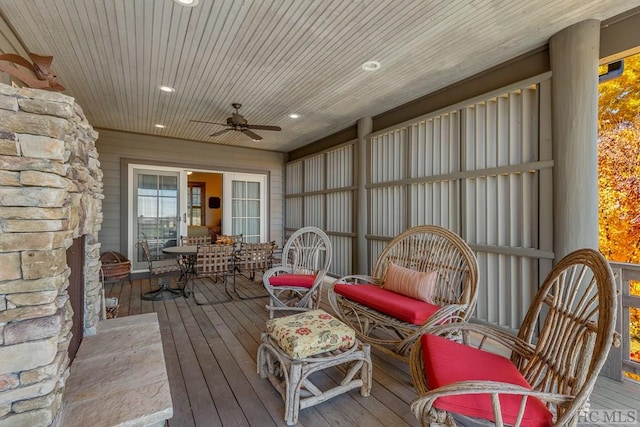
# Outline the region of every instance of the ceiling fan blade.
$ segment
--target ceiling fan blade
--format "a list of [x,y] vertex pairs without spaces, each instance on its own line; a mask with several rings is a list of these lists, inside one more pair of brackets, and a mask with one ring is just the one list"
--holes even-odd
[[202,123],[209,124],[213,124],[227,126],[227,124],[220,123],[214,122],[203,121],[197,120],[190,120],[191,122]]
[[246,125],[246,128],[250,129],[263,130],[277,131],[281,131],[281,127],[277,126],[259,125]]
[[214,137],[219,136],[229,131],[234,130],[232,129],[225,129],[214,133],[208,136],[210,137]]
[[255,141],[262,140],[263,138],[255,133],[247,129],[245,129],[241,131],[241,132],[250,137]]

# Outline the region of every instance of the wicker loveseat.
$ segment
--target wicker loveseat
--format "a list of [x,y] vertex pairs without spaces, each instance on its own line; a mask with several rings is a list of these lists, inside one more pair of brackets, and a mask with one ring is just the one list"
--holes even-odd
[[[354,329],[359,339],[380,350],[407,362],[414,336],[424,333],[437,324],[466,321],[470,316],[476,304],[478,270],[476,257],[466,243],[456,234],[440,226],[427,225],[410,228],[392,240],[378,257],[372,276],[352,275],[339,278],[333,283],[328,292],[329,302],[339,318]],[[423,292],[428,289],[428,296]]]

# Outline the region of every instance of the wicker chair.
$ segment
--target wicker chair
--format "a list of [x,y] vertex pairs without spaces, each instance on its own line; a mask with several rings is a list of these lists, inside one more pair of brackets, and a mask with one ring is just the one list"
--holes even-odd
[[[388,354],[407,362],[414,337],[427,331],[436,324],[465,321],[470,317],[476,303],[478,270],[476,257],[466,243],[456,234],[440,226],[426,225],[408,229],[390,242],[378,257],[372,276],[352,275],[338,278],[329,289],[328,296],[331,306],[340,319],[355,330],[359,339]],[[396,310],[388,303],[396,300],[396,295],[384,288],[388,269],[392,263],[419,273],[435,273],[435,293],[430,299],[433,304],[418,316],[400,316],[391,313]],[[396,305],[416,307],[416,310],[423,310],[423,306],[429,303],[404,296]],[[379,305],[372,304],[369,297],[375,298]]]
[[[516,424],[556,425],[561,426],[575,425],[580,412],[585,407],[613,340],[616,306],[614,278],[606,260],[599,252],[589,249],[582,249],[569,254],[558,263],[543,282],[525,318],[517,336],[487,325],[467,324],[437,326],[418,339],[411,354],[410,365],[413,382],[420,396],[412,405],[412,412],[424,425],[432,423],[449,425],[487,423],[491,425]],[[488,345],[501,346],[511,353],[510,359],[482,350]],[[472,341],[478,345],[470,346],[444,339],[453,332],[463,336],[467,344]]]
[[263,284],[269,294],[270,300],[266,307],[269,312],[269,317],[273,318],[276,311],[293,312],[305,311],[318,308],[320,299],[320,287],[330,266],[332,258],[332,247],[328,236],[319,228],[308,226],[295,231],[285,243],[282,254],[282,265],[274,267],[266,271],[263,276]]

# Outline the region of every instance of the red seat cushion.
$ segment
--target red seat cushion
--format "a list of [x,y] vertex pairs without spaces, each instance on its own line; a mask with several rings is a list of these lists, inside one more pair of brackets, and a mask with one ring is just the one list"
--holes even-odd
[[436,305],[409,297],[387,290],[375,285],[369,284],[350,285],[346,284],[336,284],[334,288],[335,292],[349,299],[393,317],[412,324],[420,325],[437,311],[440,308]]
[[294,286],[307,288],[311,288],[316,278],[316,275],[300,274],[281,274],[283,275],[273,276],[269,279],[269,284],[272,286]]
[[[502,356],[451,341],[442,337],[426,334],[421,337],[422,350],[427,383],[430,390],[443,386],[461,381],[475,380],[492,381],[514,384],[531,389],[531,387],[510,360]],[[434,406],[439,409],[478,418],[494,421],[490,394],[470,394],[444,397],[436,399]],[[552,426],[552,414],[542,401],[531,396],[527,400],[522,426]],[[499,398],[504,422],[511,425],[515,423],[521,400],[521,396],[515,395],[500,395]]]

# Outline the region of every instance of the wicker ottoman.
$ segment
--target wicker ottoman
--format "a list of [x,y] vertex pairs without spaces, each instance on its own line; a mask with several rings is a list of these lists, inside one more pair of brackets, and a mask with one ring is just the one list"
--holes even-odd
[[[297,423],[299,410],[321,403],[335,396],[359,387],[361,396],[369,396],[371,386],[372,368],[369,345],[361,343],[355,336],[355,332],[340,321],[322,310],[314,310],[267,321],[267,332],[262,334],[262,341],[257,354],[257,370],[262,378],[268,378],[284,399],[285,405],[285,421],[289,426]],[[336,386],[327,390],[321,390],[311,382],[309,376],[315,372],[341,364],[345,372],[344,379]]]

